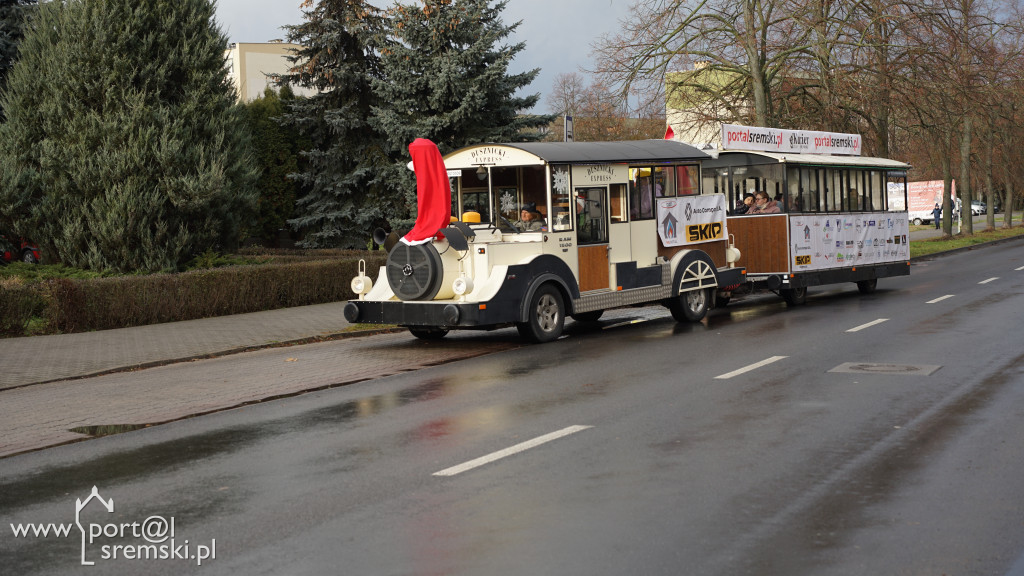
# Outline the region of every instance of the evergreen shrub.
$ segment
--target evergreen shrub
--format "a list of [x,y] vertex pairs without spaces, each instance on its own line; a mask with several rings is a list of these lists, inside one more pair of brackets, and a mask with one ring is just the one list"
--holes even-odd
[[[321,254],[318,259],[297,255],[294,260],[257,265],[246,265],[194,270],[181,273],[85,278],[49,278],[33,281],[16,278],[0,278],[0,334],[21,336],[33,315],[42,317],[45,332],[75,332],[119,328],[340,301],[354,298],[349,282],[358,272],[358,258],[339,258]],[[371,275],[385,263],[385,252],[377,251],[357,253],[366,260]]]
[[19,335],[23,333],[34,313],[42,311],[42,299],[38,290],[30,283],[18,278],[0,278],[0,335]]

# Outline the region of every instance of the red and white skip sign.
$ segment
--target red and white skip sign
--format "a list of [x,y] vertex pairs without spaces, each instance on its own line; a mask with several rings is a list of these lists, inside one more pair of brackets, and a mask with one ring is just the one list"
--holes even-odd
[[843,155],[861,155],[862,140],[860,135],[811,131],[789,130],[784,129],[721,124],[722,149],[790,153],[832,154]]

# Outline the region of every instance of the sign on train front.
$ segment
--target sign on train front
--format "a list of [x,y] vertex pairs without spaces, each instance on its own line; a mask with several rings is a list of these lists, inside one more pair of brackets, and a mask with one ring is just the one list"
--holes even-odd
[[657,204],[658,208],[658,232],[664,246],[669,247],[690,245],[723,240],[727,238],[725,199],[724,195],[714,194],[712,195],[690,196],[659,199]]

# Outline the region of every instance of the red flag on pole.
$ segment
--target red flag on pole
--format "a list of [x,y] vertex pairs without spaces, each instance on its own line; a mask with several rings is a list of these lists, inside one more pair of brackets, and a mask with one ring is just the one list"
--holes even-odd
[[413,229],[400,240],[407,245],[417,245],[431,241],[438,232],[450,223],[451,201],[451,189],[443,159],[436,145],[428,139],[417,138],[409,147],[417,183],[417,218]]
[[665,134],[664,139],[669,140],[670,140],[674,139],[675,135],[671,125],[668,125]]

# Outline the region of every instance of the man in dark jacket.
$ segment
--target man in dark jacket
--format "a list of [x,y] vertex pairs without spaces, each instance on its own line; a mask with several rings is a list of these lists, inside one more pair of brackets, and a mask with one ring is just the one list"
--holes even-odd
[[746,193],[741,201],[733,211],[733,215],[739,215],[746,214],[751,208],[753,204],[754,200],[754,194]]

